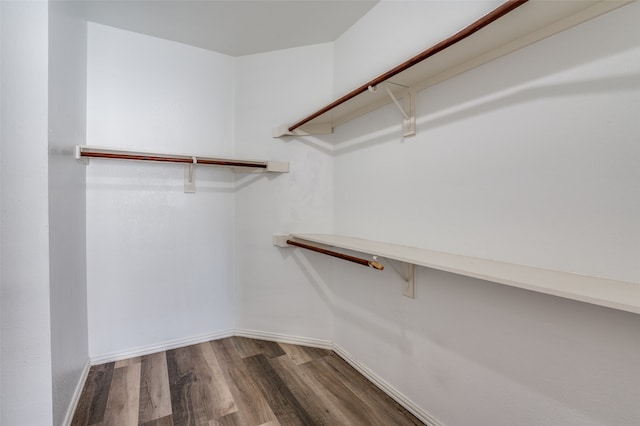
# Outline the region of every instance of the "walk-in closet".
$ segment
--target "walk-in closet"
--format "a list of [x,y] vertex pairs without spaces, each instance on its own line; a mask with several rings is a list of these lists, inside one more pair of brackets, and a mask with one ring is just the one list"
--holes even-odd
[[322,425],[537,426],[544,425],[635,426],[640,424],[640,2],[631,0],[337,0],[126,0],[0,0],[0,424],[8,426],[176,425],[257,426]]

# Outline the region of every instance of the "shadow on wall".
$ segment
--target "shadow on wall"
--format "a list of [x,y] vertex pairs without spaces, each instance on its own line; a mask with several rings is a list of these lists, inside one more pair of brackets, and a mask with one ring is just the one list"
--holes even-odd
[[[602,32],[582,30],[581,26],[559,37],[552,37],[490,62],[418,93],[417,133],[429,129],[463,120],[478,114],[538,99],[567,96],[588,93],[603,93],[639,88],[640,78],[637,74],[629,74],[599,79],[559,84],[541,85],[517,89],[521,86],[531,84],[536,80],[556,75],[562,72],[598,62],[622,53],[632,55],[640,39],[640,27],[633,22],[634,13],[624,14],[624,7],[613,13],[619,22],[616,27],[620,31],[607,31],[607,37],[602,37]],[[367,114],[370,118],[363,133],[363,126],[356,125],[358,119],[341,127],[340,131],[336,133],[332,155],[346,154],[365,147],[402,140],[400,123],[401,117],[395,107],[387,106],[378,110],[385,110],[386,114],[375,112]],[[452,86],[452,79],[456,82],[455,90],[449,90],[445,93],[439,90]],[[598,28],[599,24],[607,21],[601,20],[585,24]],[[488,100],[493,94],[507,91],[502,95]]]
[[[310,260],[299,250],[294,247],[280,248],[282,247],[273,247],[276,248],[281,256],[283,261],[287,259],[292,258],[295,263],[308,281],[313,287],[316,293],[325,303],[330,309],[333,309],[333,302],[330,287],[327,283],[327,280],[321,276],[313,266]],[[327,262],[332,260],[319,258],[314,260],[314,263],[320,266],[330,270],[330,266]]]
[[279,173],[256,173],[244,174],[238,173],[236,176],[234,188],[235,191],[239,191],[247,187],[260,180],[265,179],[271,181],[278,178],[283,174]]
[[[623,92],[640,88],[640,74],[628,74],[619,76],[593,80],[536,86],[523,88],[487,99],[464,102],[468,105],[460,106],[449,106],[447,110],[430,114],[426,113],[421,116],[417,117],[416,130],[417,134],[439,127],[462,121],[491,111],[510,108],[516,105],[540,99],[558,98],[589,93],[600,93]],[[367,123],[366,132],[354,121],[353,129],[349,128],[337,136],[331,155],[337,156],[354,152],[361,149],[368,148],[381,144],[406,141],[401,134],[401,117],[393,105],[388,105],[371,113]],[[300,141],[314,148],[315,144],[302,140]],[[429,103],[428,99],[420,104]],[[424,106],[419,104],[418,111]],[[373,128],[371,123],[375,123]]]
[[[630,371],[629,366],[638,365],[637,356],[640,352],[640,316],[633,314],[417,266],[416,299],[410,299],[400,295],[400,280],[393,270],[378,272],[318,254],[292,249],[279,249],[284,258],[291,256],[320,297],[331,307],[335,319],[336,335],[334,339],[343,349],[356,355],[363,347],[376,352],[372,359],[393,358],[395,353],[402,352],[407,357],[398,368],[398,374],[444,359],[447,364],[431,370],[422,385],[431,392],[441,392],[444,384],[439,382],[442,371],[468,371],[468,365],[479,365],[497,379],[511,381],[543,399],[554,400],[597,422],[605,423],[613,418],[627,416],[630,425],[640,417],[640,408],[635,402],[640,381],[640,370]],[[638,407],[621,413],[603,412],[602,407]],[[429,351],[435,358],[431,361],[422,355],[424,346],[438,349]],[[446,377],[456,383],[461,377]],[[375,372],[380,366],[367,364]],[[482,376],[469,379],[472,384]]]
[[334,149],[332,141],[333,137],[332,135],[323,135],[319,136],[283,136],[278,138],[287,143],[293,143],[305,145],[316,150],[321,152],[327,155],[333,155]]
[[430,117],[423,117],[417,120],[417,132],[423,131],[450,124],[492,111],[508,108],[534,100],[557,97],[564,97],[589,93],[610,93],[614,91],[623,92],[640,88],[640,74],[630,74],[619,76],[594,80],[537,86],[517,89],[513,92],[504,94],[496,98],[479,101],[467,106],[440,113],[435,113]]
[[[472,363],[479,364],[539,394],[547,396],[595,419],[603,415],[599,407],[636,407],[636,412],[622,413],[636,420],[640,418],[640,408],[635,401],[640,380],[640,370],[628,371],[629,366],[638,365],[637,356],[640,352],[640,316],[634,314],[452,274],[441,271],[420,268],[420,293],[440,303],[429,303],[430,320],[407,323],[413,334],[422,335]],[[611,420],[600,418],[603,424]]]
[[[388,344],[411,353],[412,343],[399,326],[394,321],[398,319],[397,314],[393,309],[367,309],[380,295],[380,290],[398,296],[404,302],[412,301],[400,295],[400,279],[393,270],[377,271],[354,264],[344,263],[340,260],[294,248],[289,249],[280,248],[284,252],[292,250],[290,255],[321,298],[330,306],[335,318],[339,318],[357,326],[360,330],[362,335],[374,335],[376,341],[383,341]],[[335,275],[347,270],[349,275],[357,275],[356,279],[343,281],[343,277]],[[362,282],[362,273],[366,279],[366,289],[359,289],[357,282]],[[344,283],[342,288],[336,288],[338,282]]]
[[[340,266],[335,273],[340,275],[331,291],[344,294],[335,305],[336,326],[349,324],[350,345],[358,345],[357,340],[366,341],[369,348],[377,348],[380,358],[399,350],[408,355],[402,368],[415,368],[427,361],[419,358],[418,353],[423,346],[435,346],[449,359],[443,369],[454,371],[465,368],[458,359],[464,360],[464,364],[479,365],[493,372],[496,377],[507,378],[543,397],[552,399],[604,424],[612,418],[602,414],[600,407],[637,407],[636,411],[621,414],[629,417],[629,425],[640,417],[640,407],[634,402],[640,382],[640,370],[628,371],[629,366],[638,365],[637,356],[640,351],[640,316],[619,311],[421,267],[417,268],[417,299],[404,299],[401,295],[382,297],[381,284],[397,289],[397,279],[389,281],[387,275],[371,280],[357,279],[351,268]],[[434,382],[424,384],[431,389],[440,388],[442,384]],[[438,371],[431,371],[432,377],[437,381]],[[353,287],[346,290],[337,286]]]
[[[103,162],[97,160],[95,164],[90,163],[91,170],[87,170],[87,189],[98,191],[109,191],[113,190],[124,191],[184,192],[184,166],[173,164],[155,164]],[[231,170],[203,166],[196,169],[196,193],[225,193],[230,194],[243,189],[261,179],[273,180],[281,174],[261,173],[235,173]],[[79,167],[85,167],[85,165],[79,163]]]

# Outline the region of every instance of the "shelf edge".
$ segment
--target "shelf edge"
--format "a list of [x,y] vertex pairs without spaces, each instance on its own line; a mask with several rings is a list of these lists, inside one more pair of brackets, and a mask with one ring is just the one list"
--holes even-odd
[[[559,271],[461,255],[368,240],[330,234],[303,234],[293,233],[293,238],[395,260],[424,267],[528,290],[633,313],[640,314],[640,283],[635,283],[562,271]],[[405,255],[393,255],[393,251],[407,251],[435,257],[442,256],[451,258],[449,264],[439,263],[433,260],[421,260]],[[472,270],[466,270],[455,264],[456,261],[476,265]],[[555,286],[551,283],[542,281],[551,278],[564,285]],[[597,297],[597,293],[604,291],[605,287],[608,292],[614,295]],[[491,274],[484,270],[493,267],[502,272]],[[380,250],[380,246],[388,248]]]

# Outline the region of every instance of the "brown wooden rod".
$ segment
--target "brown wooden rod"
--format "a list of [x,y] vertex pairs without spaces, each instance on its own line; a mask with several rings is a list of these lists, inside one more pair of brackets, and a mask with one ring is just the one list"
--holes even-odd
[[261,168],[267,169],[267,164],[263,163],[241,162],[230,160],[223,160],[203,159],[197,158],[197,164],[210,165],[229,166],[238,167]]
[[81,151],[81,157],[102,158],[147,161],[169,162],[186,163],[191,163],[194,161],[190,158],[170,157],[166,157],[149,155],[109,153],[91,152]]
[[[194,159],[190,158],[165,156],[144,155],[136,154],[106,153],[81,151],[81,157],[101,158],[147,161],[182,163],[192,163]],[[196,157],[197,164],[204,165],[212,165],[236,167],[261,168],[267,169],[267,163],[248,162],[228,160],[200,158]]]
[[298,242],[288,239],[287,244],[295,246],[313,251],[348,261],[379,270],[383,270],[384,266],[378,262],[356,257],[341,253]]
[[445,39],[406,61],[400,64],[387,72],[368,82],[323,108],[289,127],[288,130],[292,131],[323,114],[362,93],[368,90],[369,86],[374,87],[405,70],[451,46],[467,38],[476,32],[500,18],[528,1],[529,0],[509,0],[497,8],[458,32],[449,38]]

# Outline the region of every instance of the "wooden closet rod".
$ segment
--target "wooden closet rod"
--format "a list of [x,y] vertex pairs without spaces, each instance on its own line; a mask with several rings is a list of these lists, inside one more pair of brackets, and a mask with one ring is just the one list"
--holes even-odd
[[383,270],[384,266],[378,262],[356,257],[333,251],[302,243],[288,239],[286,242],[288,244],[320,253],[338,258],[344,260],[359,264],[364,266],[371,267],[377,270]]
[[130,160],[147,161],[167,162],[178,163],[184,163],[188,164],[193,163],[193,158],[195,158],[198,165],[213,165],[238,167],[261,168],[267,169],[267,163],[251,162],[216,159],[204,157],[195,157],[191,158],[183,157],[161,156],[133,154],[113,153],[93,152],[81,151],[79,156],[84,157],[101,158]]
[[298,128],[317,117],[362,93],[368,90],[369,87],[374,87],[398,74],[403,71],[453,45],[467,38],[486,26],[497,20],[508,13],[527,2],[529,0],[509,0],[497,8],[474,22],[450,37],[443,40],[385,73],[361,86],[318,111],[289,127],[288,130],[292,131]]

